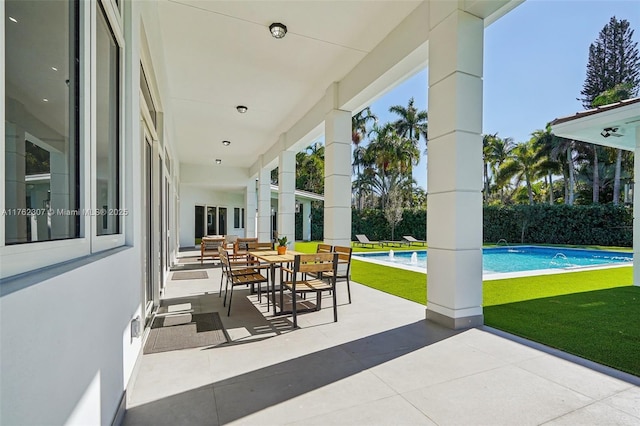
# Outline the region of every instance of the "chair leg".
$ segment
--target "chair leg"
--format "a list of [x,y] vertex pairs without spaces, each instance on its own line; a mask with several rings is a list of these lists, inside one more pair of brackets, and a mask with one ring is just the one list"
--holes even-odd
[[[227,316],[230,316],[231,305],[233,292],[233,288],[234,286],[232,284],[231,288],[230,295],[229,299],[228,312]],[[226,299],[226,295],[225,293],[225,297]]]
[[[297,304],[295,287],[292,292],[292,315],[293,323],[292,328],[295,329],[297,328]],[[283,306],[281,304],[281,310]],[[281,296],[282,298],[282,294],[281,292]]]
[[226,302],[228,289],[229,280],[227,276],[226,284],[225,285],[225,289],[223,302],[223,306],[226,306]]
[[321,308],[321,299],[322,301],[321,293],[323,292],[319,291],[316,291],[316,311],[319,311]]
[[350,281],[348,277],[347,276],[346,282],[347,280],[347,284],[348,296],[349,304],[351,304],[351,300],[350,285]]
[[337,297],[335,289],[335,280],[334,282],[333,297],[333,304],[334,318],[334,322],[337,322]]
[[221,274],[220,288],[219,293],[219,297],[223,296],[222,295],[222,290],[223,280],[225,276],[225,274],[223,270]]

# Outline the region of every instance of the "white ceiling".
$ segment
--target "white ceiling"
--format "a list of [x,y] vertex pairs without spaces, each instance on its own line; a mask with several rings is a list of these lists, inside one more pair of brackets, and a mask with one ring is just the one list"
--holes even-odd
[[[409,14],[419,5],[422,1],[222,1],[164,0],[158,8],[171,102],[172,119],[175,130],[175,144],[180,163],[212,165],[215,158],[223,158],[223,166],[248,168],[311,108],[321,99],[332,82],[339,81],[353,68]],[[277,40],[270,36],[268,26],[274,22],[282,22],[289,28],[285,38]],[[250,108],[246,114],[239,114],[234,107],[241,104]],[[232,142],[231,146],[223,148],[221,141],[226,139]]]

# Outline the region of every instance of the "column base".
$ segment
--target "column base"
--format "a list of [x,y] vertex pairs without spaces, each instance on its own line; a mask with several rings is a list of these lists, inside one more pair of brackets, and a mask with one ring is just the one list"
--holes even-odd
[[434,311],[427,308],[426,311],[426,319],[433,322],[454,330],[468,329],[478,327],[484,325],[484,319],[483,315],[477,315],[457,318],[453,318]]

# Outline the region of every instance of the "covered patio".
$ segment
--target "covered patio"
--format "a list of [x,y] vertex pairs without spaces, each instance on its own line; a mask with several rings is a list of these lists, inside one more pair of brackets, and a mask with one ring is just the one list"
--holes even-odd
[[[299,329],[291,332],[289,317],[273,317],[249,290],[240,290],[230,317],[223,316],[222,320],[231,340],[228,344],[143,355],[128,391],[125,425],[224,424],[381,424],[630,424],[640,423],[638,378],[482,327],[463,331],[455,331],[422,319],[424,306],[352,282],[353,304],[348,304],[345,286],[338,291],[339,321],[334,324],[329,308],[299,316]],[[209,278],[205,280],[169,281],[162,304],[178,306],[185,312],[225,312],[217,295],[220,269],[208,269]]]

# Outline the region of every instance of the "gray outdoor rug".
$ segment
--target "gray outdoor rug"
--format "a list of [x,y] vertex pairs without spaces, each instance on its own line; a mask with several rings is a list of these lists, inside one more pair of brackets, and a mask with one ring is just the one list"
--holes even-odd
[[227,343],[228,339],[219,315],[216,311],[211,313],[191,314],[189,313],[169,316],[157,317],[153,321],[149,335],[145,345],[143,353],[146,354],[200,347],[207,346],[216,346],[225,343]]
[[179,272],[174,272],[172,276],[172,280],[181,280],[202,279],[207,279],[208,275],[206,271],[177,271]]

